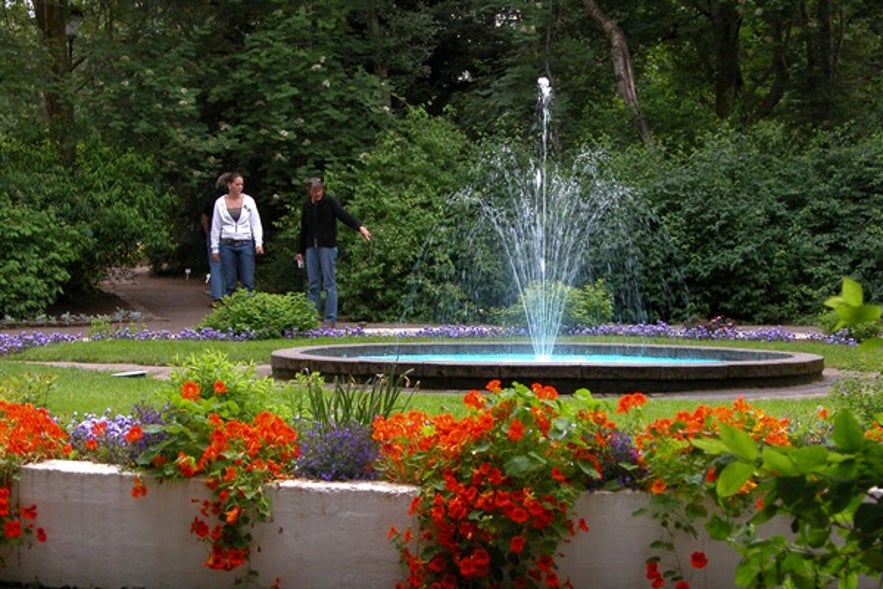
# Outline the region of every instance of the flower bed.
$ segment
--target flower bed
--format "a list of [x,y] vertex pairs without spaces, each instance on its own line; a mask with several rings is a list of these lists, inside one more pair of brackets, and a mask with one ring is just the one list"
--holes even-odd
[[[191,498],[208,496],[204,484],[196,480],[162,482],[146,478],[149,494],[134,500],[131,495],[135,475],[112,466],[76,461],[53,460],[23,467],[18,487],[21,503],[39,505],[39,524],[45,528],[49,541],[7,552],[7,566],[0,571],[0,581],[74,587],[212,588],[231,587],[247,573],[214,571],[202,565],[209,550],[204,543],[194,542],[190,527],[194,511]],[[273,504],[271,521],[255,524],[252,569],[257,575],[257,586],[308,587],[312,589],[350,587],[393,588],[404,576],[395,546],[387,540],[391,525],[402,529],[414,523],[407,511],[418,489],[405,485],[372,482],[326,483],[290,479],[267,488]],[[662,532],[653,518],[632,515],[635,510],[646,506],[648,494],[640,492],[602,492],[582,494],[576,503],[577,517],[585,518],[590,532],[576,535],[564,547],[559,571],[577,587],[617,589],[650,586],[645,576],[645,561],[650,555],[650,540]],[[695,572],[693,587],[733,588],[733,573],[738,557],[724,543],[690,539],[685,551],[704,550],[710,565]]]

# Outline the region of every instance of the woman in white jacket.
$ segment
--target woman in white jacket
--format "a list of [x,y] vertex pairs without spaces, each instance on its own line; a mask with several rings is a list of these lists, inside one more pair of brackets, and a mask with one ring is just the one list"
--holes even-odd
[[263,232],[259,212],[254,198],[242,192],[245,183],[240,173],[231,173],[228,179],[227,194],[217,199],[214,207],[211,228],[211,248],[213,260],[220,260],[225,284],[225,294],[231,294],[236,288],[238,280],[250,292],[254,291],[255,255],[263,255]]

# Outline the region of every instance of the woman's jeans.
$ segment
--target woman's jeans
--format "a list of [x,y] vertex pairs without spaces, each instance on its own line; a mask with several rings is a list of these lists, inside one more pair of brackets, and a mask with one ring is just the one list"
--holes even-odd
[[219,250],[221,261],[221,268],[225,285],[225,294],[231,294],[236,290],[237,278],[250,293],[254,290],[255,256],[255,245],[253,240],[238,240],[222,239],[219,246]]
[[335,276],[338,247],[311,247],[306,249],[305,256],[305,261],[308,283],[308,298],[316,307],[317,311],[321,311],[321,291],[324,287],[326,296],[325,302],[324,322],[334,323],[337,318],[338,302]]
[[207,240],[207,247],[210,278],[209,282],[212,301],[218,301],[224,296],[226,288],[223,277],[220,260],[215,261],[212,256],[210,240]]

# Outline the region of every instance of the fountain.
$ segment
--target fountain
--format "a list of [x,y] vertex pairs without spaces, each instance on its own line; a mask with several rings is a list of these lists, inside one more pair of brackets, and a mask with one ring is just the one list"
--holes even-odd
[[611,220],[604,214],[622,204],[628,195],[619,183],[606,183],[599,175],[593,154],[582,154],[565,174],[549,158],[552,89],[547,78],[538,79],[542,132],[539,158],[531,158],[526,169],[520,169],[516,155],[505,145],[488,167],[490,171],[483,186],[468,188],[457,198],[477,208],[494,229],[510,269],[527,323],[530,345],[505,342],[469,344],[458,343],[341,345],[304,347],[277,351],[270,356],[274,378],[286,379],[304,371],[365,380],[379,374],[407,373],[424,388],[479,388],[492,379],[511,382],[552,384],[565,393],[584,387],[595,393],[619,393],[639,390],[647,392],[786,385],[820,379],[824,361],[817,355],[676,346],[573,344],[555,347],[565,308],[567,290],[578,280],[586,251],[600,225]]

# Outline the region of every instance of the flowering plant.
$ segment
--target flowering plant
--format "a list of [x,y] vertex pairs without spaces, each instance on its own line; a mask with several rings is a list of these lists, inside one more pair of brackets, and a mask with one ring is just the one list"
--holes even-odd
[[402,587],[571,586],[559,578],[554,558],[560,541],[586,527],[584,521],[573,522],[569,515],[577,496],[586,489],[587,481],[602,477],[595,454],[606,442],[606,435],[613,424],[586,391],[577,392],[575,403],[562,404],[554,388],[538,385],[529,388],[516,384],[505,390],[494,380],[487,387],[490,395],[472,391],[463,398],[468,413],[459,420],[448,414],[431,416],[415,411],[375,420],[375,438],[381,443],[382,463],[389,477],[419,484],[421,489],[411,508],[421,526],[418,532],[392,529],[390,535],[397,544],[410,574]]
[[28,535],[35,534],[39,542],[46,541],[46,534],[43,528],[35,527],[37,509],[35,505],[21,507],[16,504],[12,491],[12,483],[18,478],[21,466],[26,463],[65,456],[70,452],[66,433],[50,416],[47,410],[27,403],[12,403],[0,398],[0,524],[2,531],[1,543],[20,545]]
[[161,442],[167,434],[157,427],[153,427],[150,434],[144,434],[144,426],[160,426],[163,422],[162,412],[147,405],[140,404],[133,407],[132,415],[119,414],[111,416],[109,410],[102,415],[85,414],[81,420],[75,413],[68,428],[74,458],[88,459],[101,463],[127,466],[134,465],[139,455],[152,445]]
[[[674,555],[675,562],[663,568],[662,556],[651,557],[647,562],[647,578],[653,588],[664,588],[666,580],[675,581],[677,589],[689,589],[689,573],[708,564],[703,552],[693,552],[687,566],[676,550],[674,538],[683,532],[694,538],[698,536],[697,522],[703,522],[712,539],[725,540],[736,529],[737,523],[746,512],[757,511],[763,502],[755,491],[756,483],[752,478],[743,476],[745,470],[732,460],[723,458],[719,450],[737,438],[746,447],[764,443],[774,446],[790,446],[789,421],[772,417],[739,398],[731,407],[699,405],[695,410],[678,412],[673,418],[657,419],[649,424],[636,440],[648,469],[648,482],[651,495],[648,511],[660,524],[666,537],[651,543],[656,550]],[[713,504],[716,508],[713,514],[709,509]]]
[[[262,397],[273,385],[269,379],[256,380],[248,367],[243,374],[217,353],[208,353],[199,358],[192,358],[185,369],[174,372],[163,425],[145,427],[146,433],[161,430],[166,436],[139,456],[138,463],[154,469],[162,476],[170,478],[203,477],[211,495],[211,500],[199,501],[199,511],[192,522],[191,530],[199,539],[211,544],[211,552],[205,563],[210,569],[231,570],[249,562],[251,536],[249,529],[254,519],[267,520],[270,514],[269,501],[263,491],[264,484],[286,475],[298,453],[295,430],[273,411],[256,410],[255,397]],[[140,479],[136,479],[133,495],[138,496],[146,492]]]

